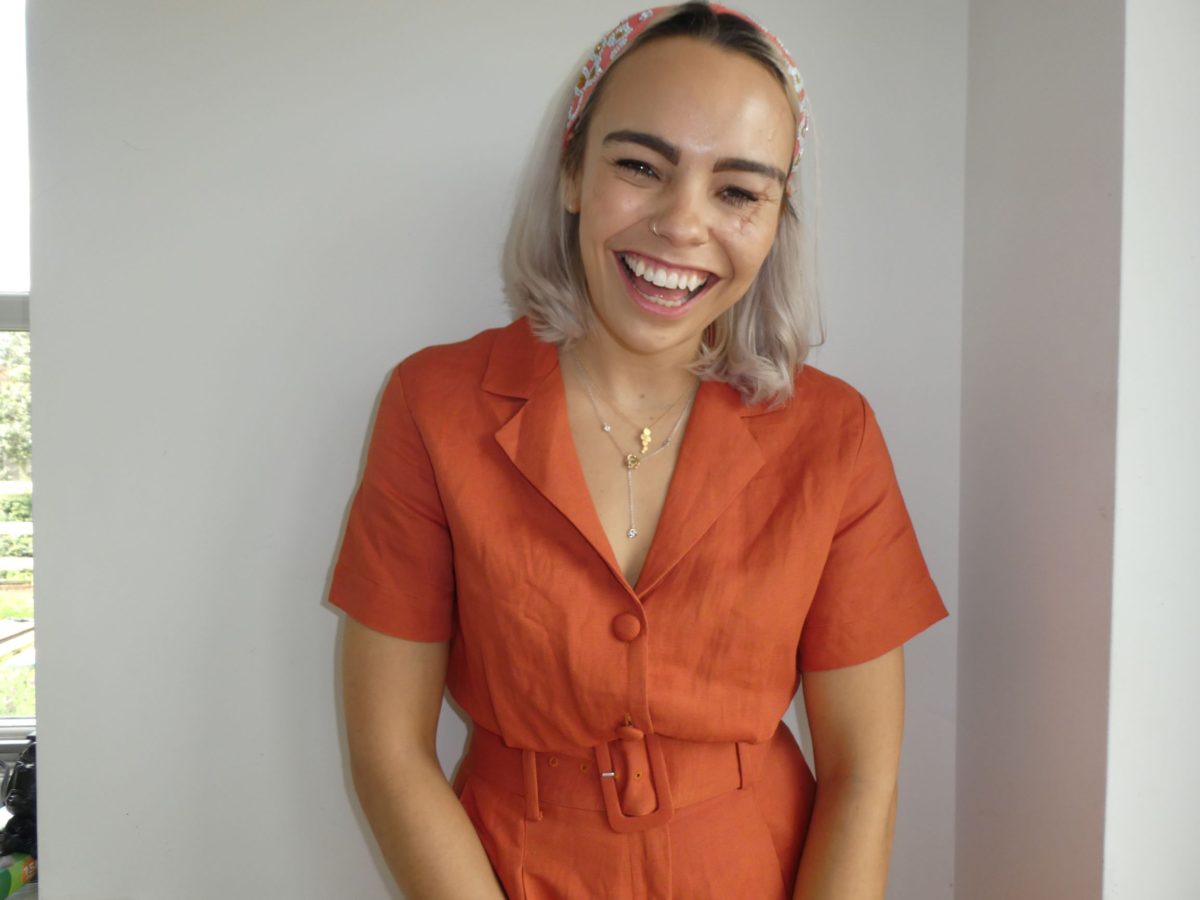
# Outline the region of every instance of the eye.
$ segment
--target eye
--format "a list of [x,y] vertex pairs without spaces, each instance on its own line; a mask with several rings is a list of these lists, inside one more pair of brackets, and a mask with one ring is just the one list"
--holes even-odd
[[735,207],[743,207],[758,202],[760,198],[755,194],[742,188],[736,187],[727,187],[720,194],[726,202]]
[[630,159],[619,159],[614,163],[618,168],[623,169],[635,175],[645,177],[657,177],[657,173],[651,165],[641,160],[629,158]]

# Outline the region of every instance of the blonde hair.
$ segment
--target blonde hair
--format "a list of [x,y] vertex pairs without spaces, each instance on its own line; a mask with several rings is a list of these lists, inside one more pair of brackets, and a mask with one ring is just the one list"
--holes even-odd
[[[795,192],[785,199],[775,239],[753,283],[742,298],[718,317],[706,330],[691,369],[700,379],[723,381],[738,389],[746,405],[768,400],[775,407],[791,397],[795,377],[811,347],[819,344],[811,332],[821,333],[817,276],[816,203],[808,203],[807,163],[797,175]],[[578,65],[552,100],[540,126],[520,183],[503,254],[502,271],[507,301],[515,316],[525,315],[537,337],[566,349],[587,335],[593,323],[578,242],[578,215],[566,211],[560,190],[563,177],[580,171],[591,113],[601,98],[607,78],[602,78],[577,121],[568,146],[562,144],[567,112],[578,78]],[[751,23],[735,15],[716,13],[703,3],[688,3],[637,36],[608,72],[638,48],[655,39],[685,35],[748,55],[768,67],[779,78],[797,114],[797,102],[782,55]],[[815,144],[815,130],[808,137]]]

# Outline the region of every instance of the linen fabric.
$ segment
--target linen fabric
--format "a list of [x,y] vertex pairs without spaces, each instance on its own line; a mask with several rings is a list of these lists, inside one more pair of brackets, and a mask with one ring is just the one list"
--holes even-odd
[[624,726],[687,741],[773,743],[756,784],[688,807],[662,826],[627,835],[611,830],[603,812],[546,806],[541,821],[529,822],[522,797],[463,771],[454,785],[510,898],[750,897],[790,896],[812,802],[813,775],[782,719],[804,672],[859,664],[891,650],[947,615],[919,548],[878,423],[865,398],[844,382],[808,365],[799,370],[794,398],[777,410],[745,405],[733,387],[706,380],[697,392],[659,523],[636,586],[626,583],[599,521],[572,441],[556,348],[535,338],[525,317],[457,343],[425,348],[396,365],[385,387],[333,575],[329,601],[374,630],[413,641],[451,641],[446,686],[465,715],[511,747],[581,758]]

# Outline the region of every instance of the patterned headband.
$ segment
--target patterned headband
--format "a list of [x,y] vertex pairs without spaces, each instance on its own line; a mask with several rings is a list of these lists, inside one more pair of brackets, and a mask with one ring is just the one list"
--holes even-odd
[[[664,15],[677,10],[676,6],[659,6],[637,13],[627,18],[601,39],[582,66],[568,111],[563,143],[564,147],[569,143],[580,115],[602,77],[635,39],[654,21],[664,21]],[[811,108],[801,75],[793,59],[779,39],[745,14],[718,4],[709,4],[714,13],[734,15],[752,25],[777,48],[786,63],[786,71],[797,99],[797,130],[792,164],[787,182],[787,194],[794,193],[797,175],[811,118]]]

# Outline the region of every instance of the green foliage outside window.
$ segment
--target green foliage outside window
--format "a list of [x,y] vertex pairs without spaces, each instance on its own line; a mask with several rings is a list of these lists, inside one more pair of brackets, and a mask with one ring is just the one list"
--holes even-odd
[[28,522],[32,521],[32,498],[30,493],[18,494],[0,495],[0,521],[15,521]]
[[31,558],[33,554],[33,542],[32,535],[0,535],[0,557],[22,557]]
[[27,332],[0,332],[0,480],[9,481],[30,480],[31,448],[30,415],[30,357],[29,336]]
[[[23,524],[0,532],[0,557],[7,558],[7,566],[0,566],[0,626],[6,639],[0,641],[0,717],[33,717],[35,713],[34,667],[30,648],[34,610],[32,570],[18,565],[16,561],[33,557],[33,539]],[[0,482],[29,482],[31,478],[30,388],[29,334],[24,332],[0,332]],[[29,523],[32,519],[32,498],[26,486],[7,484],[7,488],[18,487],[18,493],[0,492],[0,522]]]

